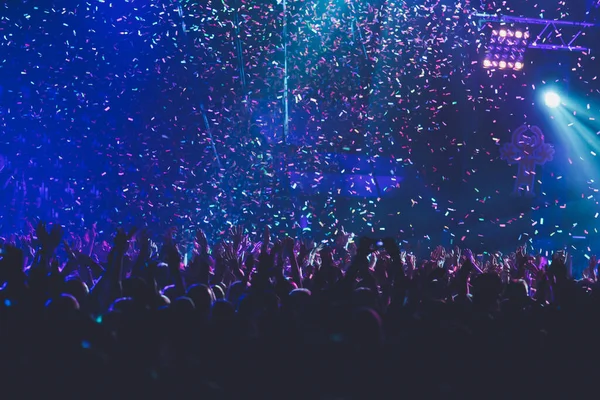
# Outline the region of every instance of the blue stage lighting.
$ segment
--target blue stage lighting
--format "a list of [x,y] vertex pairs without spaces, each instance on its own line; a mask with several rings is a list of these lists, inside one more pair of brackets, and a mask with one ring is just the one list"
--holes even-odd
[[544,101],[547,107],[551,108],[555,108],[559,106],[561,103],[561,99],[558,93],[557,93],[553,91],[547,91],[544,95]]

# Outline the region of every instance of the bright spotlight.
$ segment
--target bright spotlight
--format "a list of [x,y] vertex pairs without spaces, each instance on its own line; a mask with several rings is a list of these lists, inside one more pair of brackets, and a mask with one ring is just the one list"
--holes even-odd
[[515,33],[515,37],[519,39],[523,37],[523,33],[520,31],[516,31]]
[[484,67],[488,68],[492,66],[492,62],[488,59],[485,59],[483,63]]
[[503,29],[499,31],[499,36],[502,37],[506,37],[507,35],[507,31]]
[[521,70],[523,68],[523,64],[522,63],[517,61],[516,63],[515,61],[514,68],[516,70]]
[[507,64],[505,61],[500,61],[499,66],[502,69],[506,68]]
[[544,98],[545,103],[547,107],[551,108],[555,108],[559,106],[561,102],[560,96],[555,92],[551,91],[549,91],[545,93]]

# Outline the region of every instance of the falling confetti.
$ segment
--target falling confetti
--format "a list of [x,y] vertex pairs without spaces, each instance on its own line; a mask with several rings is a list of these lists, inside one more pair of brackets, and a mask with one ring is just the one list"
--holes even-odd
[[[599,149],[573,149],[558,133],[581,130],[582,120],[593,124],[599,105],[598,60],[591,54],[531,53],[522,71],[490,71],[481,66],[488,26],[474,17],[472,2],[426,1],[305,1],[288,3],[287,16],[282,13],[281,2],[227,1],[181,1],[181,10],[170,2],[49,2],[39,5],[5,1],[0,12],[0,121],[5,169],[15,175],[7,187],[21,190],[22,205],[5,204],[2,229],[15,225],[26,215],[78,225],[116,221],[189,230],[199,226],[216,234],[241,221],[257,232],[267,222],[277,231],[302,230],[316,235],[329,233],[342,222],[359,232],[395,232],[424,241],[495,241],[499,233],[514,241],[523,232],[527,240],[561,231],[570,236],[596,229],[592,222],[572,227],[575,210],[597,206],[598,179],[590,165]],[[536,171],[537,199],[533,202],[509,199],[514,173],[500,158],[500,146],[510,139],[510,131],[523,124],[540,125],[557,150],[556,161]],[[577,18],[564,2],[488,2],[479,11],[553,19]],[[567,83],[578,93],[584,107],[568,119],[553,119],[540,107],[539,94],[546,85]],[[288,75],[289,134],[284,137],[284,79]],[[287,37],[283,36],[283,17],[287,22]]]

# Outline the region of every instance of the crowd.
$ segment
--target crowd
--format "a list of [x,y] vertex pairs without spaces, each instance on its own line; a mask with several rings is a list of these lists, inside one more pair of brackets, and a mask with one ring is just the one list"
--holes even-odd
[[182,243],[173,229],[158,240],[147,230],[117,230],[110,242],[101,240],[94,227],[80,236],[41,223],[24,234],[2,238],[0,257],[0,338],[3,393],[9,398],[41,396],[77,398],[270,398],[282,399],[443,398],[507,398],[580,397],[595,389],[598,327],[596,321],[600,300],[597,278],[597,259],[593,256],[580,281],[570,277],[570,255],[557,251],[550,259],[529,255],[525,246],[511,254],[491,253],[489,260],[478,260],[469,249],[438,247],[424,258],[400,247],[394,239],[357,238],[340,229],[329,247],[304,238],[275,237],[266,226],[261,237],[251,238],[242,227],[235,227],[225,236],[210,239],[200,230],[192,244]]

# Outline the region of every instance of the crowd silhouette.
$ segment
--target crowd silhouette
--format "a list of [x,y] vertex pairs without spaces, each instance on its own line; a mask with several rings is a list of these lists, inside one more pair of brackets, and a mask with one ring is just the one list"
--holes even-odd
[[596,277],[597,259],[593,256],[580,281],[570,277],[570,256],[558,250],[550,260],[528,254],[525,246],[510,254],[493,253],[482,263],[467,249],[438,247],[423,259],[399,247],[394,239],[357,238],[341,229],[329,247],[304,238],[275,237],[266,226],[261,238],[251,238],[242,227],[234,227],[227,235],[211,241],[199,230],[186,264],[186,244],[178,242],[174,229],[155,242],[147,230],[116,231],[110,244],[100,239],[94,227],[80,236],[41,223],[24,234],[2,239],[0,266],[2,286],[0,303],[3,392],[11,398],[41,396],[80,398],[279,398],[357,399],[368,398],[531,398],[581,396],[595,389],[598,328],[596,321],[600,300]]

